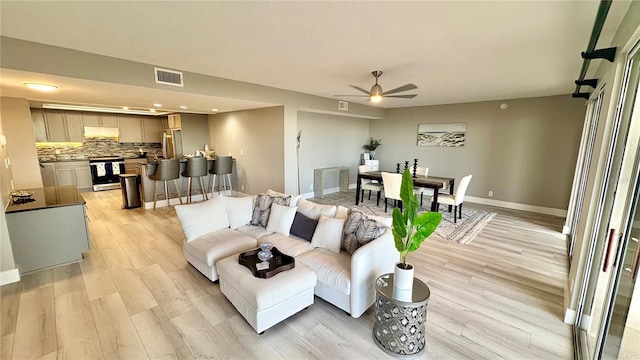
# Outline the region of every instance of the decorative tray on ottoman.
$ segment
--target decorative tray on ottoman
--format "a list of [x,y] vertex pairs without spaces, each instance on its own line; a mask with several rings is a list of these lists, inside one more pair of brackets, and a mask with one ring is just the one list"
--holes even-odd
[[264,278],[269,278],[274,276],[280,272],[292,269],[295,267],[295,259],[292,257],[281,253],[277,248],[273,247],[271,250],[273,257],[266,262],[270,263],[268,268],[263,270],[257,270],[259,269],[255,266],[263,262],[258,257],[258,253],[260,252],[260,248],[241,253],[239,256],[239,263],[249,268],[255,277]]

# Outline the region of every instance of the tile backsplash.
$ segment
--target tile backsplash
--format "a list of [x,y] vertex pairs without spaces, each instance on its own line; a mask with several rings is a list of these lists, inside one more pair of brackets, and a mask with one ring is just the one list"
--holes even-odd
[[[125,158],[133,158],[138,157],[138,149],[148,152],[148,156],[152,156],[154,153],[158,156],[162,156],[162,148],[160,143],[122,143],[117,141],[113,138],[93,137],[91,138],[86,138],[84,143],[36,143],[37,154],[40,161],[68,160],[79,159],[86,159],[90,157],[109,156],[119,156]],[[55,153],[59,150],[59,154]]]

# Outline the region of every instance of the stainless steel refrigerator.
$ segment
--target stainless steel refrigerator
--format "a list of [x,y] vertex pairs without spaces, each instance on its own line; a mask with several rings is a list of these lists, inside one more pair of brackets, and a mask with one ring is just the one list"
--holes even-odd
[[163,137],[162,147],[163,153],[163,157],[166,159],[176,158],[180,158],[183,156],[182,143],[182,139],[181,130],[165,130]]

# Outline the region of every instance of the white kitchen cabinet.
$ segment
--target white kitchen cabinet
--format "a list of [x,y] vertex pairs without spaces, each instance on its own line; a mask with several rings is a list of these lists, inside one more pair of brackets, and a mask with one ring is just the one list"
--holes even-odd
[[55,163],[41,163],[41,173],[43,184],[44,187],[55,186],[56,186],[56,184]]
[[80,190],[87,189],[91,189],[93,184],[92,183],[89,161],[71,161],[69,162],[59,162],[55,163],[55,175],[56,185],[59,186],[74,185]]
[[84,142],[84,132],[81,113],[77,112],[70,112],[65,112],[65,125],[68,141],[73,142]]
[[35,138],[36,142],[80,142],[84,141],[82,119],[79,113],[47,110],[31,109],[32,121],[33,121]]
[[162,141],[163,128],[162,127],[162,119],[157,117],[141,116],[142,122],[143,134],[143,138],[144,142],[149,143],[161,143]]
[[53,111],[45,111],[45,115],[46,125],[48,136],[48,142],[67,142],[68,140],[65,127],[65,115],[63,112]]
[[119,114],[117,116],[119,132],[119,141],[125,143],[129,142],[138,143],[143,142],[143,135],[142,122],[140,116],[134,115]]
[[118,127],[117,116],[114,114],[109,114],[95,113],[83,112],[82,117],[83,127]]
[[46,127],[46,123],[44,111],[39,109],[31,109],[31,114],[33,123],[35,139],[36,142],[47,142],[48,140]]

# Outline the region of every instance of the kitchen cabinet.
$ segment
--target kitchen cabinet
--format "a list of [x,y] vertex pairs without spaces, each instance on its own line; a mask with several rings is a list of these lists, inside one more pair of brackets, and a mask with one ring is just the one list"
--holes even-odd
[[161,143],[162,141],[162,136],[163,132],[162,123],[162,119],[156,117],[142,116],[143,138],[145,142],[150,143],[148,142]]
[[117,115],[113,114],[101,113],[95,113],[83,112],[82,117],[83,127],[118,127]]
[[41,163],[41,175],[44,187],[54,186],[58,185],[56,183],[55,164],[53,163]]
[[119,139],[120,142],[147,143],[160,143],[162,140],[162,120],[159,118],[148,116],[122,115],[118,115],[118,125],[120,134]]
[[178,114],[173,114],[168,116],[167,123],[168,125],[168,129],[175,130],[180,130],[181,128],[181,116]]
[[143,142],[143,135],[142,122],[140,116],[134,115],[127,115],[119,114],[117,116],[119,132],[119,142],[130,142],[139,143]]
[[36,142],[80,142],[84,141],[83,128],[81,118],[78,113],[70,112],[31,109],[32,121],[33,121],[35,138]]
[[56,185],[63,186],[73,185],[80,189],[91,189],[93,185],[92,182],[90,167],[88,161],[70,161],[68,162],[59,162],[55,163],[55,177]]

